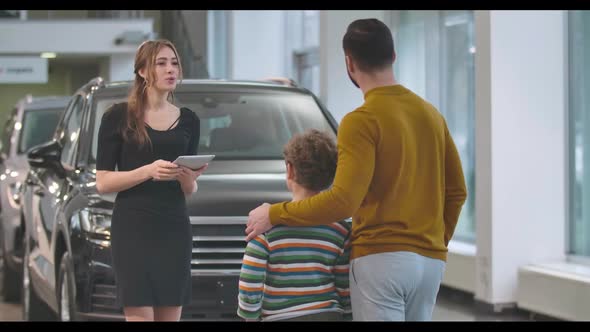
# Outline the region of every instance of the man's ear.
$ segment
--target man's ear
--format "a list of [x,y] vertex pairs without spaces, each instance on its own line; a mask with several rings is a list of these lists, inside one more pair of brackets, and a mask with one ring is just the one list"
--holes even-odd
[[354,73],[355,71],[355,67],[351,57],[347,55],[345,55],[345,59],[346,65],[349,71],[349,72]]

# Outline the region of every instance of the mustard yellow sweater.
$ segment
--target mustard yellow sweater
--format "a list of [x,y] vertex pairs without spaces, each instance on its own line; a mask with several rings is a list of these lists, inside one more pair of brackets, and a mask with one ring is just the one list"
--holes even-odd
[[401,85],[374,88],[366,93],[364,104],[343,118],[338,129],[338,163],[334,182],[331,188],[303,201],[277,203],[270,207],[270,220],[273,225],[282,224],[297,226],[329,224],[352,216],[352,248],[351,259],[377,253],[399,251],[410,251],[429,257],[446,261],[448,243],[452,236],[463,204],[467,195],[465,181],[459,156],[443,117],[432,105]]

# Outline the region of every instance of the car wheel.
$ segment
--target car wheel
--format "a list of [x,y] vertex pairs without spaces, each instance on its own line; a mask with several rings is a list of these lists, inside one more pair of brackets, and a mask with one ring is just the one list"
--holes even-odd
[[2,269],[2,293],[4,301],[9,302],[18,302],[20,299],[20,287],[21,289],[20,281],[20,277],[19,273],[8,266],[6,256],[3,250],[3,257],[4,263]]
[[25,241],[23,241],[24,249],[22,268],[22,307],[22,319],[25,321],[49,321],[54,320],[54,316],[50,311],[46,304],[41,301],[37,296],[31,284],[31,275],[29,267],[30,253],[30,244],[27,236],[25,234]]
[[77,320],[77,315],[76,317],[77,309],[75,299],[76,299],[75,292],[75,286],[72,261],[69,253],[65,252],[62,256],[61,261],[58,278],[58,287],[57,291],[58,296],[59,318],[62,321],[73,321]]

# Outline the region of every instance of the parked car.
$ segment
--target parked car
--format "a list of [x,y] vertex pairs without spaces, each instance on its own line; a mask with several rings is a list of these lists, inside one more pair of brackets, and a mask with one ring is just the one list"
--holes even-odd
[[[175,91],[176,105],[188,107],[201,119],[199,154],[216,154],[205,174],[199,177],[199,191],[186,200],[193,232],[192,277],[192,304],[183,308],[182,320],[236,320],[238,281],[245,244],[245,226],[249,211],[264,202],[277,202],[291,199],[285,183],[285,165],[282,154],[283,146],[293,134],[314,128],[336,134],[337,123],[312,93],[305,89],[268,82],[195,80],[184,80]],[[130,82],[105,83],[98,77],[80,88],[73,97],[62,120],[58,125],[52,141],[32,149],[28,156],[31,167],[23,193],[26,227],[25,255],[23,267],[23,292],[26,298],[23,313],[25,320],[41,318],[47,309],[63,320],[82,320],[123,319],[122,310],[116,303],[116,286],[112,267],[110,243],[110,223],[115,195],[98,195],[95,185],[95,171],[98,129],[103,112],[114,103],[125,101]]]
[[2,275],[2,294],[5,301],[16,301],[20,299],[22,259],[23,221],[20,200],[20,189],[29,169],[26,152],[31,147],[50,140],[55,130],[57,123],[70,97],[62,96],[34,97],[28,95],[17,102],[4,126],[0,143],[0,238],[3,262]]

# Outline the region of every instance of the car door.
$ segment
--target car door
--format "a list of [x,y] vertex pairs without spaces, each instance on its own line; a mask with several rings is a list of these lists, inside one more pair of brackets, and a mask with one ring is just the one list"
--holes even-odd
[[68,189],[67,175],[76,149],[82,121],[84,101],[83,95],[76,95],[69,104],[63,122],[56,130],[56,137],[61,147],[61,162],[63,169],[55,167],[42,168],[35,173],[35,184],[32,190],[32,204],[33,238],[36,238],[36,244],[31,251],[32,262],[31,271],[40,278],[41,284],[38,288],[40,292],[48,292],[42,296],[46,299],[55,299],[55,270],[54,251],[57,222],[57,217],[61,208],[62,193]]

